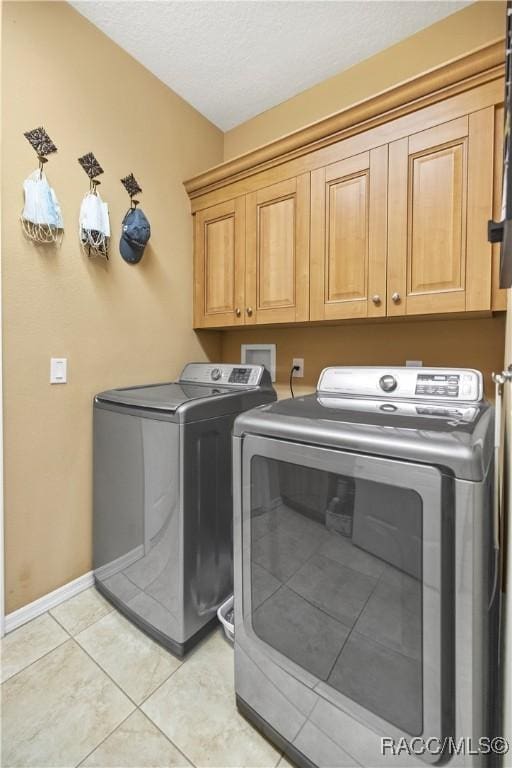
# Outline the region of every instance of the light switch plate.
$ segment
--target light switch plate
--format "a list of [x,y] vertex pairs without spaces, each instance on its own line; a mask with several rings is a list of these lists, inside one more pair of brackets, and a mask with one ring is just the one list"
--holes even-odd
[[51,358],[50,369],[50,384],[62,384],[67,383],[67,358]]

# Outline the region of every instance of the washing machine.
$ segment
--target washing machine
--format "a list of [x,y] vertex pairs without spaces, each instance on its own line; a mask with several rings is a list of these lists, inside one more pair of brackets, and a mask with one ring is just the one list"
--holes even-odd
[[276,399],[268,370],[262,366],[191,363],[186,366],[177,382],[117,389],[101,393],[94,398],[93,523],[94,578],[97,589],[133,622],[177,655],[184,655],[216,622],[216,609],[232,591],[232,504],[231,437],[233,420],[243,411]]
[[410,368],[338,368],[323,370],[315,394],[271,404],[239,416],[234,425],[235,679],[239,711],[281,748],[297,766],[410,766],[440,762],[468,766],[490,764],[489,744],[479,738],[490,738],[498,729],[497,661],[499,615],[498,538],[492,509],[493,407],[483,400],[482,374],[474,370]]

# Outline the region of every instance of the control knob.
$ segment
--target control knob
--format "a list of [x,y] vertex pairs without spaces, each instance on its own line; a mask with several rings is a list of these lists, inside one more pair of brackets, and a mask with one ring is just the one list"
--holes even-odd
[[218,381],[221,377],[221,372],[219,368],[213,368],[211,372],[211,379],[214,381]]
[[397,386],[397,382],[394,376],[388,374],[381,377],[379,382],[381,389],[385,392],[393,392]]

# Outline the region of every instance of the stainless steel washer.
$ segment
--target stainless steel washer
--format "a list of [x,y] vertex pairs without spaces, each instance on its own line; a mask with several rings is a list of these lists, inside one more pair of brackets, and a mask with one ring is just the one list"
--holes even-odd
[[274,400],[276,396],[267,371],[261,366],[192,363],[187,365],[178,382],[113,390],[99,394],[94,399],[94,575],[97,588],[131,620],[178,655],[182,655],[215,624],[217,607],[232,591],[232,509],[231,432],[234,418],[243,411]]
[[[493,408],[483,400],[482,375],[473,370],[408,368],[330,368],[323,371],[315,395],[279,402],[238,416],[234,428],[235,654],[237,703],[241,712],[280,746],[298,766],[374,766],[444,761],[463,766],[488,764],[489,756],[467,753],[478,748],[477,738],[494,734],[497,720],[496,682],[499,590],[491,501],[493,441]],[[428,749],[420,756],[392,752],[403,736],[419,753],[424,740]],[[472,739],[461,746],[462,754],[452,754],[459,738]]]

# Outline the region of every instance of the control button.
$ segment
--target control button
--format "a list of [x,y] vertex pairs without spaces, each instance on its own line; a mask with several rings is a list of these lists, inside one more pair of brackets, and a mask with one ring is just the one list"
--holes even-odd
[[395,412],[399,409],[393,404],[389,403],[385,403],[380,406],[380,410],[386,412]]
[[221,370],[218,368],[213,368],[211,372],[211,379],[214,381],[218,381],[221,377]]
[[393,392],[397,387],[397,382],[394,376],[388,374],[381,377],[379,383],[382,390],[386,392]]

